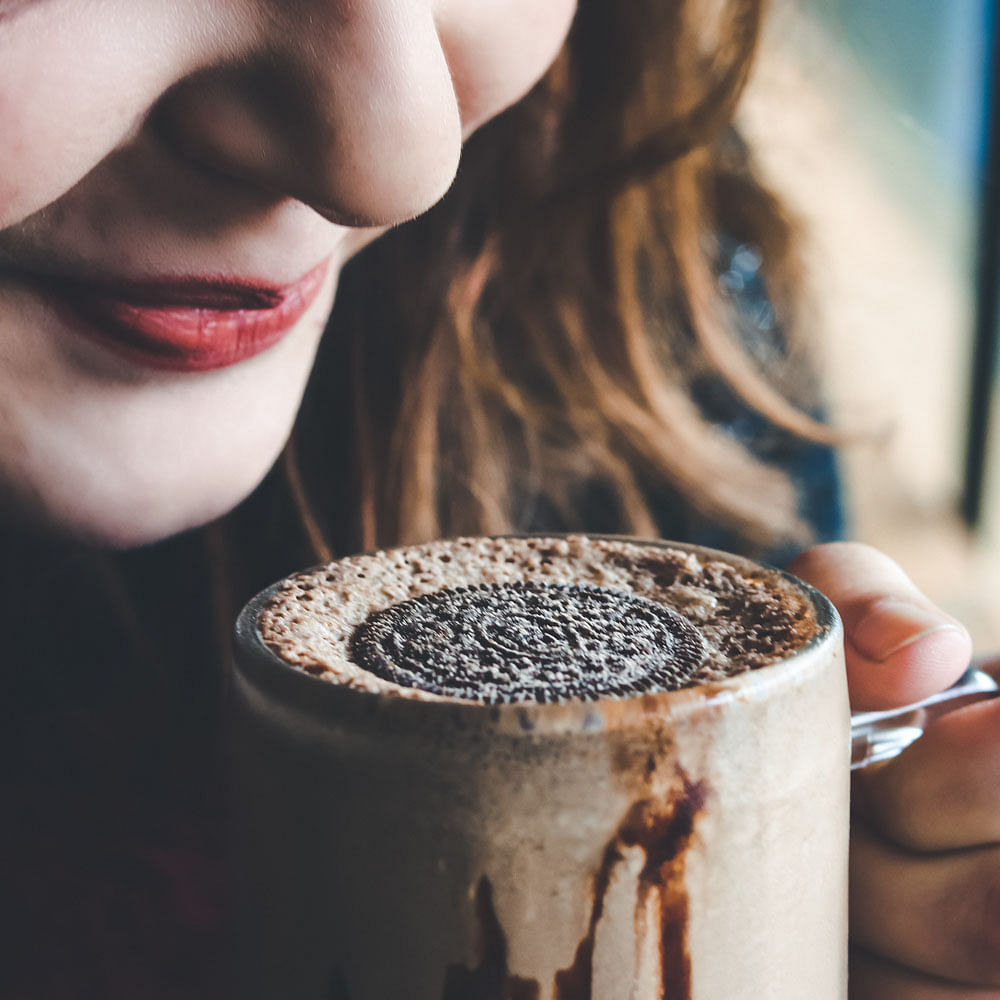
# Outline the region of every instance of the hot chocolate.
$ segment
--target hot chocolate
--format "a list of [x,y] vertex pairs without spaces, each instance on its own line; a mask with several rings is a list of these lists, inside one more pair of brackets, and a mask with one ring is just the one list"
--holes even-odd
[[592,699],[676,690],[758,668],[790,654],[816,634],[816,621],[811,602],[781,574],[758,567],[746,573],[730,563],[669,546],[654,548],[623,539],[576,535],[556,538],[464,538],[353,557],[287,579],[258,616],[262,639],[284,662],[337,684],[407,696],[434,696],[495,703]]
[[826,600],[798,581],[734,556],[697,548],[616,538],[570,536],[460,539],[354,557],[287,578],[247,605],[238,622],[231,726],[239,996],[244,1000],[787,1000],[843,1000],[846,996],[846,874],[849,724],[838,619]]

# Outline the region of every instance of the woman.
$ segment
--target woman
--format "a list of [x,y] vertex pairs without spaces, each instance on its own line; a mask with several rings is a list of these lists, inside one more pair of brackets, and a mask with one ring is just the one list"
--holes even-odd
[[[0,0],[0,475],[5,523],[6,760],[14,762],[6,914],[13,959],[0,970],[5,997],[214,996],[212,867],[218,674],[235,609],[254,590],[287,571],[330,554],[446,533],[580,527],[678,535],[775,557],[837,533],[834,471],[796,335],[794,235],[730,123],[759,30],[759,4],[734,0],[710,20],[699,3],[500,0],[173,0]],[[980,996],[938,981],[1000,985],[987,914],[1000,863],[987,849],[936,859],[919,809],[941,782],[896,784],[892,767],[879,777],[877,823],[913,855],[866,836],[856,858],[857,996]],[[879,554],[853,545],[814,546],[792,565],[836,600],[846,622],[852,696],[858,708],[904,703],[950,683],[966,665],[969,636]],[[973,769],[950,821],[948,848],[995,841],[996,793]],[[921,775],[945,774],[958,741],[972,741],[981,761],[1000,756],[985,707],[971,724],[926,740],[940,750]],[[925,915],[950,900],[974,915],[945,929]],[[315,362],[292,444],[284,446]]]

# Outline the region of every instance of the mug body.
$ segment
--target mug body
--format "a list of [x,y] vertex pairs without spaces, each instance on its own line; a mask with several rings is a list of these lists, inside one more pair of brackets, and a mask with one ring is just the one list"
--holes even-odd
[[[239,996],[254,1000],[736,1000],[846,1000],[849,720],[839,618],[824,597],[797,581],[814,605],[818,631],[804,647],[779,662],[720,681],[671,692],[592,702],[497,705],[403,698],[330,684],[292,669],[266,647],[255,624],[272,591],[265,591],[246,606],[238,623],[230,721],[233,831],[234,944]],[[743,566],[743,559],[686,546],[676,546]]]

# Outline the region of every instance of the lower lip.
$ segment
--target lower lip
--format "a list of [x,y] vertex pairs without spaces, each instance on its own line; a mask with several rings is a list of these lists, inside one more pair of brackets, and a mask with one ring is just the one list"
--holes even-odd
[[[47,289],[61,306],[84,324],[79,327],[85,335],[140,366],[161,370],[183,372],[209,371],[228,367],[267,351],[289,333],[320,294],[329,267],[326,261],[290,285],[255,293],[263,301],[260,306],[234,308],[211,303],[213,298],[244,299],[255,294],[247,289],[213,290],[215,286],[196,282],[146,288],[130,302],[128,293],[69,283],[47,283]],[[172,295],[185,304],[170,303]]]

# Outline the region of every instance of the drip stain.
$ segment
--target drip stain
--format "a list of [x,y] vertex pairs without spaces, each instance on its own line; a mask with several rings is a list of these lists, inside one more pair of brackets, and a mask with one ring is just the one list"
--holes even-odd
[[478,966],[471,970],[459,964],[452,965],[447,969],[442,1000],[540,1000],[540,988],[537,981],[510,976],[507,963],[507,942],[493,903],[491,882],[483,875],[478,884],[475,902],[481,940],[481,960]]
[[605,848],[601,864],[595,877],[593,891],[593,903],[587,933],[577,948],[573,964],[567,969],[557,972],[555,978],[555,1000],[592,1000],[593,958],[597,927],[603,914],[605,899],[614,869],[623,858],[619,848],[618,836]]
[[[586,934],[577,947],[572,966],[555,973],[554,1000],[593,1000],[593,965],[596,936],[615,869],[624,858],[623,849],[638,847],[645,853],[645,862],[639,876],[635,912],[637,938],[642,933],[650,895],[656,893],[659,914],[660,1000],[691,1000],[691,968],[687,942],[688,900],[683,883],[686,854],[706,798],[705,782],[693,783],[682,773],[683,788],[679,796],[668,804],[647,798],[634,803],[624,816],[613,839],[606,846],[593,883],[593,903]],[[472,970],[454,964],[447,969],[443,1000],[541,1000],[538,981],[509,976],[506,938],[493,905],[491,884],[485,876],[479,882],[476,897],[476,914],[480,929],[482,957],[479,966]]]
[[685,855],[694,831],[695,822],[704,805],[706,796],[704,782],[692,783],[682,773],[683,789],[679,797],[668,805],[649,799],[637,801],[626,813],[614,838],[605,849],[601,865],[594,879],[593,905],[587,933],[578,947],[573,965],[556,974],[555,1000],[593,1000],[593,961],[596,933],[615,867],[623,858],[620,848],[639,847],[645,852],[645,863],[640,873],[635,915],[637,936],[640,932],[650,894],[655,892],[658,898],[660,921],[661,1000],[691,1000],[690,958],[687,947],[688,900],[683,885]]

